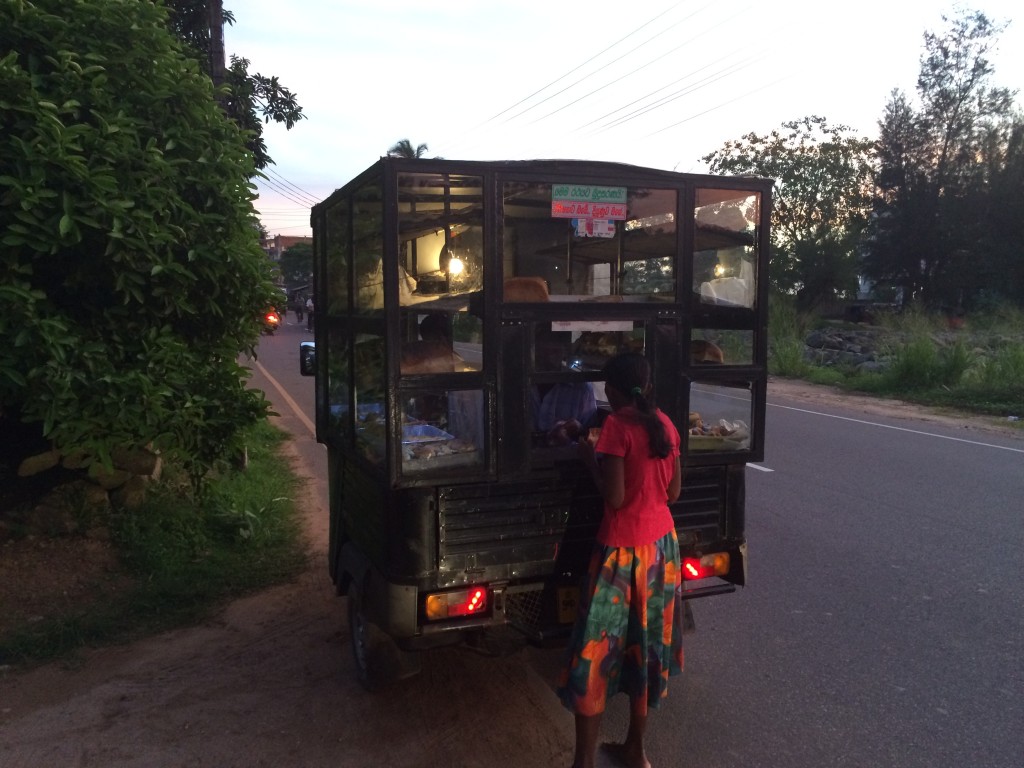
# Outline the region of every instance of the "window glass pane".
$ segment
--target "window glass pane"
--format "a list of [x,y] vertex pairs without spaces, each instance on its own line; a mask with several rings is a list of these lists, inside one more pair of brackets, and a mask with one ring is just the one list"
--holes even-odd
[[382,311],[384,304],[383,281],[383,210],[381,185],[379,179],[368,183],[353,193],[353,254],[357,312],[367,312]]
[[722,330],[693,328],[689,360],[692,365],[752,365],[754,357],[754,335],[752,330]]
[[368,459],[376,463],[382,462],[386,454],[385,395],[386,382],[385,371],[385,343],[383,335],[361,334],[355,339],[354,356],[356,417],[356,448]]
[[760,218],[760,193],[730,190],[698,189],[696,193],[693,292],[699,295],[701,303],[753,308],[756,296],[757,224]]
[[598,393],[594,382],[588,381],[582,373],[584,362],[576,355],[578,343],[583,331],[564,330],[565,323],[537,323],[534,332],[531,379],[528,394],[528,422],[535,446],[557,446],[574,444],[582,430],[589,427],[596,414]]
[[414,307],[402,310],[401,330],[402,348],[400,364],[402,374],[449,373],[482,370],[482,319],[466,312],[421,311]]
[[483,212],[482,178],[453,174],[427,174],[405,173],[398,176],[399,264],[397,293],[402,310],[403,373],[424,373],[480,370],[482,363],[482,294],[484,273],[482,216]]
[[509,182],[503,186],[503,266],[506,279],[505,301],[641,301],[674,296],[674,257],[677,252],[676,192],[672,190],[586,185]]
[[328,346],[327,373],[328,379],[327,392],[329,407],[329,420],[330,428],[347,437],[350,433],[351,427],[349,415],[350,399],[350,371],[348,339],[347,335],[334,332],[341,329],[332,324],[328,336]]
[[752,385],[745,383],[741,385],[727,385],[693,382],[690,388],[690,410],[687,442],[689,453],[695,453],[748,450],[750,446],[753,406]]
[[484,428],[484,399],[482,390],[421,390],[404,397],[402,407],[402,440],[401,459],[403,472],[425,472],[477,466],[483,462]]
[[327,312],[334,314],[345,314],[349,307],[349,266],[350,262],[349,201],[345,199],[340,201],[326,211],[326,232],[324,245],[326,260],[326,282]]

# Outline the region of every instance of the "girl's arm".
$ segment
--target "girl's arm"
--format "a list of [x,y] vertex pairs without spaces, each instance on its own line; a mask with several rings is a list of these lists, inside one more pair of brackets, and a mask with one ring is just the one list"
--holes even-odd
[[605,500],[609,507],[616,510],[622,507],[625,500],[624,473],[624,458],[617,456],[605,455],[600,468],[604,479],[604,486],[602,490]]
[[602,461],[598,464],[593,445],[586,440],[580,440],[579,445],[579,453],[581,458],[591,471],[595,484],[608,505],[613,509],[619,509],[624,502],[625,491],[624,484],[624,461],[622,457],[604,455]]
[[682,477],[680,456],[676,455],[674,463],[673,474],[667,489],[668,503],[675,502],[679,497],[681,490],[681,481]]

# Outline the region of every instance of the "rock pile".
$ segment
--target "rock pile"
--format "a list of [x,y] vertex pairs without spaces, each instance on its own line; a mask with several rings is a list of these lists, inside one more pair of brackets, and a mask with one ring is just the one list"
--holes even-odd
[[36,503],[20,522],[25,534],[59,535],[87,533],[87,529],[98,524],[101,534],[106,514],[112,508],[135,509],[144,501],[148,485],[159,478],[162,470],[162,460],[158,454],[146,448],[116,451],[109,467],[81,453],[62,454],[56,449],[34,454],[21,461],[17,471],[19,478],[30,479],[51,472],[61,472],[60,481]]

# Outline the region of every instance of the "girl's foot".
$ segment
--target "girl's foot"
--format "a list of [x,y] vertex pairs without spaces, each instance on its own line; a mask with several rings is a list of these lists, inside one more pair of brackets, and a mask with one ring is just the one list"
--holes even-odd
[[618,765],[624,768],[651,768],[650,764],[647,760],[644,752],[642,746],[638,749],[633,749],[630,745],[605,742],[600,745],[600,750]]

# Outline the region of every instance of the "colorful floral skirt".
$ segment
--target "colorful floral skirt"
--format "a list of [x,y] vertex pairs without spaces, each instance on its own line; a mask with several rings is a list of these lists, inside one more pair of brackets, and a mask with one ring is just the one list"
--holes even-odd
[[674,529],[653,544],[637,547],[615,547],[597,545],[581,590],[580,610],[570,637],[565,667],[560,676],[557,692],[563,704],[576,714],[588,716],[602,713],[609,698],[617,692],[627,693],[644,712],[646,707],[657,708],[661,698],[667,697],[668,676],[679,674],[683,666],[683,615],[679,547]]

